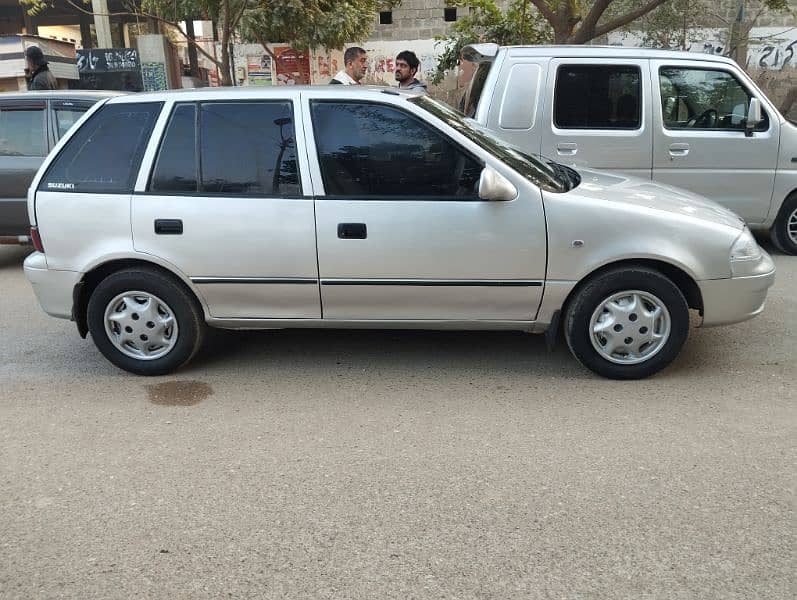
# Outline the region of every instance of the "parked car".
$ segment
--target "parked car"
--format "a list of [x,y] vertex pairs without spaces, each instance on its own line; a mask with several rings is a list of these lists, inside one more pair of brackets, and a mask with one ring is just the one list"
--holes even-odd
[[0,243],[28,243],[30,227],[27,210],[27,189],[44,158],[64,133],[98,100],[109,97],[114,92],[90,92],[59,90],[55,91],[0,93]]
[[500,47],[495,44],[476,44],[464,49],[465,58],[478,64],[463,110],[504,140],[530,153],[546,155],[571,165],[620,172],[684,188],[717,201],[741,215],[752,229],[769,232],[775,245],[791,255],[797,252],[797,126],[783,117],[767,97],[735,62],[725,57],[695,53],[631,48],[582,46]]
[[45,312],[75,321],[82,337],[88,332],[109,361],[135,374],[165,374],[185,364],[201,346],[205,326],[240,329],[315,327],[519,330],[557,335],[560,319],[572,354],[596,373],[615,378],[639,378],[657,372],[673,360],[688,337],[689,307],[700,312],[703,326],[732,323],[758,315],[774,277],[774,265],[736,214],[696,195],[632,178],[572,169],[516,152],[430,97],[390,90],[332,86],[186,91],[113,98],[95,107],[81,124],[65,136],[37,173],[28,196],[35,248],[23,267]]

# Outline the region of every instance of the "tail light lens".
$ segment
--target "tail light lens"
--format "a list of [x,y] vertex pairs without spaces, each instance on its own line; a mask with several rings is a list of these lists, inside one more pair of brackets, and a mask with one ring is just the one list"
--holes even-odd
[[44,253],[44,249],[38,229],[38,227],[33,226],[30,230],[30,237],[34,247],[36,251]]

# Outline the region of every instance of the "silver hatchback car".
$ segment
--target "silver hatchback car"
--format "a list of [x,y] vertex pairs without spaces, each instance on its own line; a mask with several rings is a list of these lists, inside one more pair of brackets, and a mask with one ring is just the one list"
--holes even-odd
[[316,327],[518,330],[555,336],[562,331],[575,357],[593,372],[612,378],[640,378],[656,373],[672,361],[687,339],[690,308],[700,312],[702,326],[735,323],[759,314],[774,278],[774,264],[735,214],[695,194],[637,179],[572,168],[510,148],[452,109],[425,96],[377,88],[329,87],[201,90],[116,97],[94,107],[59,143],[37,174],[29,192],[29,215],[37,251],[25,260],[25,271],[45,312],[75,321],[112,363],[134,374],[161,375],[185,365],[200,347],[206,326],[237,329]]

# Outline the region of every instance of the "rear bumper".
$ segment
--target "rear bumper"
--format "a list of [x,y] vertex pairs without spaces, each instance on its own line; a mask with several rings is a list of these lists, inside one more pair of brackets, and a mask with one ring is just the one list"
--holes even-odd
[[79,280],[80,274],[76,272],[51,270],[47,269],[45,254],[34,252],[24,260],[24,271],[27,278],[32,285],[35,294],[43,310],[49,315],[60,318],[71,319],[74,286]]
[[698,282],[702,296],[704,308],[702,326],[706,327],[736,323],[750,319],[761,313],[764,307],[768,290],[773,285],[775,277],[775,269],[770,258],[766,257],[772,265],[771,270],[759,275],[716,280],[708,280]]

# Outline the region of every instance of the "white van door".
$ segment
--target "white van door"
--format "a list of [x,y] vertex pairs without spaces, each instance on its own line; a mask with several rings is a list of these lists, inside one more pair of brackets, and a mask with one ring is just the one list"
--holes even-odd
[[543,135],[541,153],[561,163],[616,171],[650,179],[652,160],[650,82],[647,60],[637,59],[556,59],[551,61],[547,81]]
[[748,137],[745,131],[745,120],[751,98],[757,95],[730,66],[701,66],[693,61],[651,61],[651,77],[655,82],[656,109],[654,113],[653,178],[659,182],[678,186],[711,198],[733,210],[749,223],[764,222],[770,209],[779,145],[779,124],[775,114],[768,114],[768,103],[762,101],[763,120]]

